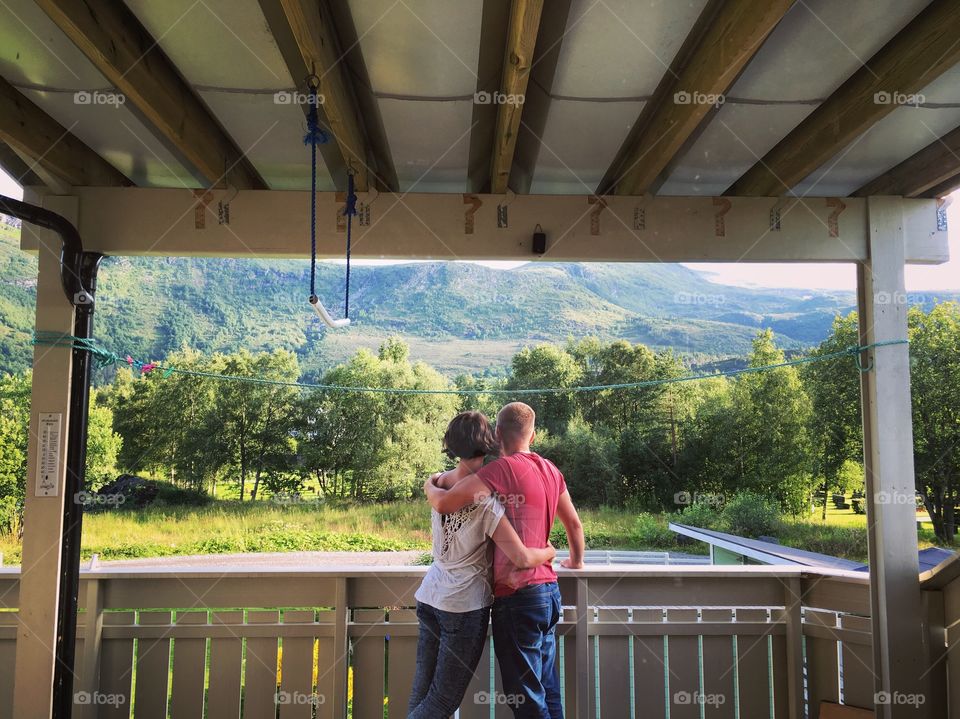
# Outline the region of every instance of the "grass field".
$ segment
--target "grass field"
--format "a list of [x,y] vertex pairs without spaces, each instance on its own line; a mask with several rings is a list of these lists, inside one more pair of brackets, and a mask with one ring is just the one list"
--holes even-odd
[[[84,519],[82,553],[85,559],[96,553],[104,560],[180,555],[249,552],[320,551],[390,551],[430,549],[430,515],[426,503],[413,501],[358,505],[314,502],[280,503],[271,501],[243,502],[219,500],[202,507],[158,506],[142,510],[126,509],[88,514]],[[705,554],[706,545],[677,538],[666,526],[675,515],[639,515],[619,509],[604,508],[581,511],[589,549],[671,550]],[[859,561],[867,561],[866,517],[847,510],[829,509],[826,522],[821,520],[819,510],[807,518],[786,518],[776,536],[783,544]],[[20,563],[20,545],[13,536],[0,536],[0,551],[6,564]],[[923,528],[918,536],[921,548],[936,543],[931,529]],[[551,535],[559,547],[565,538],[559,524]]]

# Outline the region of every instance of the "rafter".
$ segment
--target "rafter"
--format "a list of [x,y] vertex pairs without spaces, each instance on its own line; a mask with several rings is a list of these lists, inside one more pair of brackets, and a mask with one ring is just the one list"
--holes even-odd
[[[617,195],[641,195],[647,192],[674,157],[715,106],[699,99],[720,96],[727,92],[746,65],[759,49],[765,39],[793,4],[794,0],[715,0],[708,4],[687,40],[658,86],[651,101],[647,103],[600,185],[597,194],[605,194],[615,189]],[[688,102],[677,101],[680,97],[687,98]]]
[[[275,36],[292,35],[296,53],[284,52],[284,57],[294,81],[301,84],[311,74],[319,78],[319,92],[323,97],[321,112],[336,141],[345,167],[353,170],[357,189],[365,191],[377,176],[375,156],[370,147],[341,49],[331,9],[325,0],[259,0]],[[280,18],[286,23],[284,28],[275,27]],[[388,183],[381,179],[378,183],[383,188]],[[278,45],[285,49],[278,36]],[[330,173],[336,175],[336,169]]]
[[899,195],[907,197],[918,197],[960,175],[960,126],[933,142],[853,193],[854,196],[865,197],[873,195]]
[[909,23],[732,186],[726,194],[750,196],[779,196],[788,191],[835,156],[878,121],[899,107],[894,98],[914,95],[960,61],[960,19],[955,0],[934,0]]
[[38,4],[54,22],[141,114],[157,133],[195,169],[201,179],[212,185],[226,183],[241,189],[264,189],[266,184],[252,165],[185,81],[158,44],[124,3],[111,0],[36,0]]
[[65,127],[55,120],[3,78],[0,78],[0,141],[7,144],[21,159],[26,158],[35,164],[36,174],[42,178],[44,173],[49,173],[61,183],[76,186],[120,186],[132,184],[125,176],[104,160]]
[[505,51],[499,101],[491,162],[491,192],[495,194],[505,193],[508,185],[524,104],[521,98],[525,98],[544,4],[542,0],[512,0]]

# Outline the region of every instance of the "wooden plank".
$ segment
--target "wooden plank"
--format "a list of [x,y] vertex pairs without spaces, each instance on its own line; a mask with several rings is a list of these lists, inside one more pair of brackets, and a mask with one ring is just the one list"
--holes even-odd
[[[82,616],[82,630],[78,624],[77,637],[83,637],[83,653],[77,652],[76,657],[82,657],[75,680],[75,692],[80,691],[90,695],[99,690],[100,679],[103,615],[102,596],[100,590],[100,581],[95,579],[87,579],[81,586],[80,592],[85,598]],[[75,707],[76,719],[90,719],[96,716],[93,703]]]
[[332,649],[334,656],[332,667],[332,674],[325,705],[326,709],[320,713],[320,719],[324,716],[330,716],[339,719],[347,713],[347,701],[346,703],[349,656],[349,644],[347,626],[348,620],[349,590],[347,577],[338,577],[335,582],[335,595],[332,610],[318,612],[318,622],[332,623],[334,630],[332,641]]
[[[802,604],[801,583],[799,579],[793,578],[784,582],[784,609],[781,614],[778,609],[774,614],[778,621],[785,622],[787,629],[785,636],[785,660],[781,668],[774,664],[774,673],[783,671],[786,676],[785,686],[776,685],[775,699],[778,695],[785,703],[787,710],[785,716],[791,719],[801,719],[804,715],[803,676],[804,666],[803,647]],[[778,705],[776,717],[780,719],[780,709]]]
[[[876,348],[864,354],[871,371],[862,374],[866,489],[870,527],[868,538],[871,590],[875,608],[873,612],[874,671],[878,678],[876,691],[929,696],[929,675],[920,675],[916,668],[925,665],[923,616],[918,569],[909,350],[903,344]],[[868,197],[871,258],[858,272],[858,302],[865,310],[858,314],[861,344],[907,339],[907,304],[887,299],[905,296],[904,269],[906,233],[903,220],[902,199],[893,197]],[[901,705],[885,709],[889,716],[902,716],[911,710]],[[936,0],[929,8],[942,4]]]
[[[862,645],[849,642],[841,642],[841,650],[843,703],[859,707],[871,707],[874,703],[875,693],[873,663],[873,652],[870,644]],[[848,615],[840,615],[840,627],[869,632],[871,627],[870,618]]]
[[[701,641],[703,680],[702,702],[704,707],[704,718],[709,719],[734,719],[736,714],[735,673],[736,660],[732,638],[728,636],[707,636],[706,631]],[[702,609],[700,619],[704,622],[733,622],[733,611],[729,609]]]
[[[790,662],[788,658],[788,642],[786,636],[775,636],[770,638],[770,649],[772,665],[773,689],[773,713],[774,719],[799,719],[804,716],[802,712],[791,717],[791,711],[797,703],[790,696]],[[803,701],[801,696],[800,702],[801,706]]]
[[[753,636],[738,636],[736,644],[736,668],[740,717],[770,718],[771,714],[770,700],[772,679],[769,669],[769,635]],[[736,614],[737,623],[742,621],[751,622],[765,621],[767,617],[767,610],[759,609],[737,609]]]
[[[287,637],[282,640],[280,670],[281,681],[277,697],[280,719],[311,719],[315,706],[320,707],[320,702],[313,690],[314,660],[314,649],[315,639],[311,637]],[[314,624],[314,612],[307,610],[285,610],[282,618],[283,624]],[[327,696],[322,701],[326,702]]]
[[[700,706],[698,699],[701,694],[700,677],[699,636],[668,636],[667,641],[669,676],[670,710],[669,714],[671,719],[700,719]],[[667,623],[675,621],[682,622],[697,621],[697,609],[667,609]]]
[[504,58],[500,93],[504,100],[499,103],[496,122],[490,176],[492,194],[503,194],[507,190],[524,104],[544,4],[542,0],[512,0]]
[[[371,207],[371,226],[354,227],[354,256],[436,259],[531,259],[530,228],[541,222],[548,235],[547,261],[756,261],[853,262],[867,259],[867,199],[849,198],[839,222],[840,238],[830,238],[826,223],[833,210],[823,198],[804,198],[774,240],[757,242],[768,230],[772,202],[765,198],[730,198],[731,208],[725,218],[725,238],[716,239],[712,198],[658,197],[645,202],[646,231],[631,230],[636,201],[628,197],[607,197],[600,236],[590,234],[589,200],[585,197],[533,195],[515,197],[510,204],[510,227],[498,229],[496,214],[500,196],[478,195],[482,205],[474,215],[474,235],[464,235],[465,208],[460,194],[414,194],[403,196],[381,193]],[[81,207],[79,229],[90,249],[113,255],[155,255],[305,257],[309,251],[309,193],[297,191],[242,192],[231,203],[231,225],[208,224],[202,231],[194,227],[195,198],[182,190],[143,188],[80,188],[75,191]],[[903,200],[908,259],[912,262],[937,263],[949,259],[947,233],[937,228],[936,200]],[[704,596],[730,591],[730,605],[751,605],[755,599],[774,599],[778,591],[776,575],[751,576],[751,582],[741,582],[733,573],[707,576],[679,573],[679,582]],[[376,578],[361,576],[351,579],[352,606],[412,605],[418,577],[391,578],[390,592]],[[342,257],[344,236],[335,230],[340,206],[335,193],[320,193],[318,200],[318,252],[321,257]],[[332,604],[333,579],[277,578],[277,596],[281,581],[308,602],[292,606],[310,606],[309,592],[322,590]],[[197,592],[212,609],[229,605],[216,603],[214,598],[244,591],[229,575],[206,578],[211,595]],[[590,576],[619,597],[613,603],[629,606],[637,602],[628,590],[634,583],[616,584],[617,578]],[[645,574],[643,583],[661,596],[676,597],[672,578]],[[139,594],[140,601],[154,602],[152,590],[164,586],[150,579]],[[36,250],[35,238],[24,232],[22,249]],[[246,592],[274,590],[270,583],[254,583]],[[136,587],[138,579],[121,585]],[[182,591],[172,580],[168,585]]]
[[703,13],[710,22],[701,22],[693,29],[696,40],[678,53],[678,61],[668,68],[651,102],[646,103],[632,131],[619,152],[598,191],[605,193],[614,187],[619,195],[643,195],[716,105],[731,86],[777,24],[793,4],[793,0],[733,0],[723,3],[709,3]]
[[564,632],[559,639],[563,648],[563,661],[562,672],[564,693],[563,702],[565,713],[573,716],[577,703],[577,689],[578,685],[576,639],[575,634],[577,623],[577,611],[575,607],[564,607],[562,611],[563,621],[557,629]]
[[[597,643],[598,657],[599,683],[598,689],[600,717],[622,716],[630,708],[630,636],[612,636],[602,637],[598,636],[594,639]],[[629,610],[622,608],[606,608],[600,607],[598,611],[597,621],[621,624],[627,624],[630,620]]]
[[[15,666],[16,648],[16,642],[15,637],[0,639],[0,667],[9,668],[0,672],[0,719],[12,719],[12,715],[14,672],[8,669]],[[0,612],[0,627],[16,627],[18,617],[16,612]]]
[[[202,719],[204,706],[204,685],[206,674],[206,656],[207,640],[203,638],[184,638],[176,637],[173,643],[173,663],[171,713],[176,719]],[[179,612],[176,618],[176,626],[207,626],[207,612],[200,612]]]
[[[366,636],[370,626],[383,623],[386,619],[383,609],[354,609],[353,614],[353,622],[360,633],[351,639],[352,655],[351,659],[355,690],[353,697],[353,714],[356,719],[383,719],[385,656],[386,643],[384,636]],[[356,691],[358,677],[363,677],[363,691]]]
[[[812,719],[816,719],[816,709],[822,701],[840,702],[838,654],[838,642],[834,639],[822,639],[805,635],[804,640],[807,678],[808,700],[811,709]],[[806,611],[804,621],[813,622],[825,627],[836,627],[836,614]]]
[[[11,147],[4,142],[0,142],[0,167],[18,183],[23,186],[42,186],[45,182],[35,170],[33,160],[26,161]],[[10,109],[4,107],[4,111]]]
[[[132,639],[109,639],[105,636],[102,640],[99,691],[105,698],[111,698],[110,702],[104,702],[99,705],[97,715],[98,719],[129,719],[131,711],[131,692],[134,662],[134,643]],[[104,614],[103,623],[104,627],[133,625],[135,616],[133,612],[109,612]]]
[[873,719],[876,715],[873,711],[866,709],[844,706],[838,704],[827,702],[823,702],[819,708],[819,719]]
[[[346,658],[346,640],[344,634],[344,644],[342,650],[336,638],[328,633],[319,637],[317,643],[317,667],[316,690],[319,703],[316,719],[340,719],[346,712],[347,679]],[[317,614],[318,628],[328,625],[334,625],[340,620],[333,610],[319,610]],[[358,691],[364,691],[363,678],[354,675],[354,697]],[[343,681],[341,685],[336,674],[342,667],[343,673]],[[342,602],[338,606],[346,607],[346,603]]]
[[85,186],[126,186],[132,184],[125,176],[104,160],[65,127],[55,120],[8,82],[0,76],[0,140],[70,185]]
[[[634,640],[633,648],[634,660],[634,699],[637,709],[637,716],[652,719],[663,719],[667,716],[665,682],[667,678],[667,672],[665,656],[665,638],[658,636],[637,636]],[[663,622],[663,609],[633,609],[633,624],[641,623],[659,627]]]
[[[135,689],[135,714],[138,719],[166,719],[168,694],[170,663],[170,639],[168,635],[155,639],[140,639],[137,643]],[[162,627],[169,632],[171,628],[171,613],[162,611],[139,612],[138,625]]]
[[38,5],[97,68],[126,98],[167,143],[174,148],[194,167],[205,182],[212,185],[221,185],[225,175],[228,185],[242,189],[265,189],[266,185],[251,163],[233,142],[166,55],[126,5],[108,0],[88,0],[78,3],[68,0],[38,0]]
[[897,195],[907,197],[927,196],[927,193],[960,174],[960,126],[938,138],[916,153],[852,193],[853,196],[866,197],[873,195]]
[[[391,635],[387,641],[388,663],[387,676],[388,706],[388,716],[392,719],[406,717],[410,692],[414,676],[417,638],[412,636]],[[389,613],[389,624],[417,623],[417,618],[414,609],[391,609]]]
[[[275,716],[276,708],[278,653],[278,641],[276,637],[250,638],[246,640],[246,652],[244,666],[243,719],[256,719],[260,717]],[[247,623],[252,625],[278,623],[278,611],[247,611]]]
[[955,42],[960,30],[960,18],[954,0],[934,0],[905,27],[868,60],[833,93],[733,185],[725,194],[774,197],[784,194],[840,152],[873,125],[903,104],[895,99],[916,94],[960,61],[960,44]]
[[[347,77],[341,60],[343,56],[329,5],[326,0],[276,0],[296,43],[304,68],[319,79],[319,92],[323,97],[322,110],[347,167],[354,171],[357,191],[367,191],[370,183],[372,156],[367,145],[364,129],[351,87],[351,80]],[[298,63],[290,68],[296,82],[303,80]],[[273,14],[265,10],[268,17]],[[261,6],[267,1],[261,0]],[[292,64],[288,58],[288,67]]]
[[243,641],[237,633],[243,623],[243,611],[216,611],[211,614],[211,626],[225,625],[231,628],[231,637],[215,638],[210,640],[208,719],[237,719],[240,711],[241,685],[243,654]]
[[576,683],[576,704],[572,706],[574,715],[580,719],[593,719],[596,714],[596,704],[594,698],[593,670],[594,666],[592,647],[589,634],[589,624],[592,619],[593,609],[589,601],[589,585],[586,577],[578,577],[576,581],[576,631],[573,649],[577,668]]

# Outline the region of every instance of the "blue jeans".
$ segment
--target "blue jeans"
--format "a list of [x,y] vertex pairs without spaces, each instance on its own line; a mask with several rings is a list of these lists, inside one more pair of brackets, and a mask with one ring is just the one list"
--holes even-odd
[[556,625],[559,620],[561,603],[558,585],[554,582],[525,587],[511,595],[495,599],[492,612],[494,645],[508,705],[517,719],[563,719],[557,655]]
[[490,611],[489,607],[462,613],[446,612],[418,601],[417,614],[419,625],[416,670],[408,708],[408,719],[442,719],[452,716],[460,704],[475,671],[487,639]]

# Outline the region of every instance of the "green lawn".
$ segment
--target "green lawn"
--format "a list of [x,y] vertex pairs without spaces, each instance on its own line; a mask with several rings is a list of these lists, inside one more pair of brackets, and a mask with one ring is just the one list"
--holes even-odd
[[[307,501],[287,504],[271,501],[245,502],[218,500],[202,507],[156,506],[141,510],[124,509],[88,514],[84,520],[82,554],[86,559],[96,552],[103,560],[211,553],[309,551],[385,551],[430,549],[430,515],[426,503],[410,501],[355,505]],[[705,554],[706,545],[677,538],[665,527],[674,515],[647,516],[638,521],[636,513],[608,508],[582,510],[588,548],[596,549],[670,550]],[[776,536],[783,544],[866,562],[866,516],[830,507],[826,522],[820,519],[820,509],[806,518],[786,518]],[[0,536],[0,551],[6,564],[20,563],[20,547],[13,536]],[[920,530],[920,547],[935,544],[931,528]],[[563,530],[558,525],[551,536],[558,546],[563,546]]]

